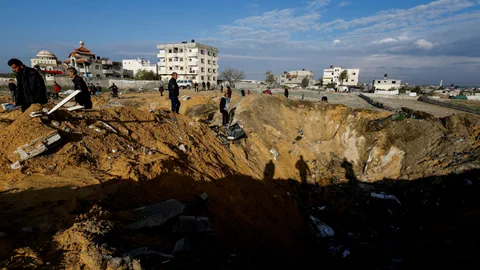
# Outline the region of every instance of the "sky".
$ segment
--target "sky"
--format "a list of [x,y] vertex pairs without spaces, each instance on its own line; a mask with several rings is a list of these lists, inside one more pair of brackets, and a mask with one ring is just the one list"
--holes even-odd
[[371,0],[228,0],[180,0],[174,1],[132,0],[84,0],[80,1],[36,0],[2,1],[0,21],[3,37],[0,42],[0,72],[8,72],[7,60],[13,57],[19,58],[26,63],[41,50],[48,50],[64,61],[81,40],[85,42],[85,46],[98,56],[110,58],[117,61],[139,57],[145,58],[156,62],[156,44],[195,40],[218,48],[220,71],[226,68],[236,68],[244,71],[247,79],[264,79],[267,69],[279,74],[285,71],[304,69],[313,71],[316,79],[321,77],[324,69],[332,65],[347,68],[360,68],[360,82],[367,82],[387,74],[391,78],[414,84],[439,84],[441,79],[446,84],[480,86],[480,0],[403,0],[399,1]]

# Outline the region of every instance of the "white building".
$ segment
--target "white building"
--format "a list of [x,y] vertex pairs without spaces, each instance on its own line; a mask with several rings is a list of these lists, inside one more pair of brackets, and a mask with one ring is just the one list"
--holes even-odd
[[56,74],[63,74],[64,70],[62,67],[62,65],[61,61],[58,61],[57,57],[52,53],[48,51],[44,50],[45,51],[40,51],[36,56],[35,58],[31,58],[31,67],[33,67],[38,66],[45,74],[45,80],[49,81],[53,81],[55,77]]
[[157,71],[157,65],[147,60],[140,58],[136,58],[138,59],[131,59],[123,60],[122,63],[124,74],[129,77],[134,77],[137,72],[141,70],[151,71],[155,73],[156,75]]
[[[324,86],[328,84],[333,83],[337,85],[338,86],[356,86],[358,85],[360,69],[344,69],[340,67],[336,67],[330,66],[330,68],[326,69],[324,69],[323,78],[323,84]],[[344,79],[341,83],[339,78],[343,71],[347,71],[348,77],[348,79]]]
[[401,86],[401,80],[389,79],[388,80],[386,74],[385,77],[382,79],[375,79],[373,82],[373,86],[375,90],[398,90]]
[[191,80],[200,84],[210,82],[211,86],[216,85],[218,77],[219,60],[218,53],[218,49],[213,47],[198,43],[193,40],[189,43],[185,41],[177,44],[161,44],[157,45],[158,53],[158,74],[167,78],[174,72],[178,73],[179,79],[186,80]]
[[302,70],[290,71],[286,71],[282,74],[274,76],[277,83],[278,83],[283,86],[296,87],[301,86],[302,81],[306,78],[310,81],[308,85],[313,85],[314,83],[314,73],[311,71],[307,71],[304,69]]

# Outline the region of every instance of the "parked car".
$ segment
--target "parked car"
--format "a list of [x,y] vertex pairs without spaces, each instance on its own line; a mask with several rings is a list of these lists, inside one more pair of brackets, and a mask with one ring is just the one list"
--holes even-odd
[[187,88],[190,89],[192,87],[193,83],[193,81],[191,80],[177,80],[177,85],[178,83],[179,88],[183,89]]

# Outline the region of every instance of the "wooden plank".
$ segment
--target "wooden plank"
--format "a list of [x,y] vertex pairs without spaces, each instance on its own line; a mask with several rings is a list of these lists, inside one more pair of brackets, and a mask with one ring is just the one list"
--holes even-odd
[[81,90],[77,90],[65,98],[60,102],[53,108],[46,114],[49,115],[57,110],[68,102],[81,92]]

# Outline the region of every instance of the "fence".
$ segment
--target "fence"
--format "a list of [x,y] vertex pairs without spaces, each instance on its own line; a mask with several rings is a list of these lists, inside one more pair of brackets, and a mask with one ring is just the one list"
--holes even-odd
[[434,100],[425,97],[421,97],[417,99],[423,102],[431,104],[449,108],[467,112],[480,115],[480,111],[476,110],[473,109],[461,104],[456,104]]

